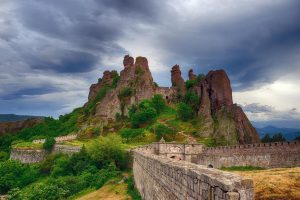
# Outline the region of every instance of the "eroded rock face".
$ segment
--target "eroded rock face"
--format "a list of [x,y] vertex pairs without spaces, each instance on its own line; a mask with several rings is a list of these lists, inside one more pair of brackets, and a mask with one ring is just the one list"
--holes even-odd
[[247,143],[255,143],[259,142],[258,134],[255,128],[254,128],[241,108],[234,104],[232,100],[232,91],[229,78],[228,77],[224,70],[218,70],[214,71],[210,71],[206,76],[204,80],[199,83],[200,93],[200,105],[198,113],[203,119],[204,123],[203,136],[212,136],[221,140],[229,142],[226,144],[234,144],[238,143],[242,144]]
[[113,81],[112,72],[110,71],[104,71],[102,79],[99,79],[98,82],[99,83],[93,84],[90,86],[90,89],[88,97],[88,101],[92,101],[96,96],[98,92],[101,88],[105,86],[109,86],[111,85]]
[[[144,57],[137,57],[135,63],[133,58],[127,55],[123,59],[124,69],[120,73],[120,79],[116,88],[112,90],[104,97],[102,101],[97,104],[96,112],[96,116],[97,116],[105,120],[109,119],[114,121],[116,113],[122,113],[127,116],[128,112],[128,107],[132,105],[137,103],[143,99],[148,99],[152,97],[155,93],[155,89],[152,76],[149,68],[147,59]],[[119,95],[121,91],[126,88],[130,88],[134,92],[131,97],[127,97],[126,99],[119,99]]]
[[189,80],[193,80],[197,79],[197,76],[193,73],[193,69],[190,69],[188,73]]
[[182,94],[186,93],[185,92],[184,80],[181,75],[181,71],[179,65],[174,65],[172,68],[171,73],[171,77],[172,87],[176,88],[178,92],[180,92]]
[[[222,70],[211,71],[206,75],[204,79],[199,82],[189,90],[195,91],[199,98],[199,103],[198,118],[203,122],[199,132],[203,136],[217,138],[225,145],[234,144],[254,143],[259,142],[258,134],[240,107],[234,104],[232,98],[232,91],[229,78],[223,69]],[[120,78],[116,88],[111,88],[106,94],[102,100],[96,104],[96,108],[95,117],[101,121],[107,122],[115,120],[116,113],[127,115],[129,106],[137,103],[144,99],[150,99],[155,94],[162,94],[168,103],[178,101],[178,94],[185,95],[185,89],[184,80],[181,75],[181,71],[179,65],[172,66],[171,74],[172,88],[155,86],[153,80],[148,64],[148,60],[144,57],[137,57],[134,62],[134,58],[127,55],[123,59],[124,68],[120,73]],[[101,88],[106,85],[111,85],[113,81],[112,72],[105,71],[102,78],[98,83],[91,86],[89,97],[89,101],[93,99]],[[119,94],[126,88],[129,88],[133,91],[131,96],[121,99]],[[196,80],[197,76],[190,70],[188,75],[190,80]]]

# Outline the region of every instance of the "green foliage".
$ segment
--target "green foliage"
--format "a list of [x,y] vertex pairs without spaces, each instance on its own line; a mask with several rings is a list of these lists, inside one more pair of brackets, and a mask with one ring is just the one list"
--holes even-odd
[[157,116],[166,109],[166,105],[165,101],[161,95],[155,95],[149,100],[144,100],[139,103],[138,106],[133,105],[129,110],[129,117],[133,128],[138,128],[146,124],[146,123],[150,123],[154,122]]
[[153,127],[153,132],[155,133],[157,140],[159,140],[163,137],[168,141],[170,141],[175,138],[173,138],[175,134],[175,131],[167,126],[166,126],[162,124],[158,124],[154,126]]
[[50,138],[46,138],[45,142],[43,144],[43,148],[46,150],[51,151],[56,142],[54,138],[52,137],[48,137]]
[[112,71],[112,75],[113,81],[111,87],[114,88],[116,88],[118,83],[120,79],[120,77],[117,71],[115,70]]
[[10,200],[24,200],[25,198],[20,189],[17,187],[18,188],[14,188],[9,191],[7,195],[7,199]]
[[11,189],[19,187],[19,188],[24,187],[24,186],[37,180],[38,178],[39,173],[37,169],[33,166],[19,163],[21,162],[11,160],[7,160],[3,162],[0,162],[0,193],[3,194],[7,192]]
[[183,121],[187,121],[191,119],[192,119],[192,118],[194,114],[193,109],[190,107],[192,106],[190,106],[185,103],[179,103],[177,111],[177,114],[180,120],[181,119]]
[[274,135],[271,137],[270,136],[268,133],[266,134],[265,134],[263,138],[262,137],[261,142],[265,143],[274,142],[282,142],[286,141],[285,137],[281,134],[283,133],[278,133]]
[[126,88],[123,88],[120,92],[118,96],[120,100],[122,100],[128,97],[131,97],[132,96],[134,92],[132,88],[128,87],[124,87]]
[[142,129],[138,129],[124,128],[126,129],[121,129],[120,132],[121,137],[126,139],[127,143],[128,142],[137,137],[143,134],[144,132],[144,130]]
[[83,111],[86,115],[90,114],[94,114],[96,107],[96,103],[101,101],[105,96],[110,89],[110,87],[106,86],[102,88],[101,88],[98,92],[95,98],[90,102],[88,104],[84,109]]
[[188,90],[192,89],[197,83],[197,80],[195,79],[193,80],[189,80],[185,81],[185,88]]
[[131,196],[132,200],[142,200],[142,199],[139,193],[135,187],[133,176],[132,175],[126,180],[127,186],[127,193]]
[[9,158],[9,154],[8,153],[4,151],[0,151],[0,162],[7,160]]
[[198,83],[204,79],[205,78],[205,74],[200,74],[196,77],[198,78],[196,79]]
[[230,171],[250,171],[258,170],[262,170],[266,169],[261,167],[255,166],[234,166],[230,167],[221,167],[221,170]]
[[186,93],[183,98],[183,102],[190,106],[191,106],[192,110],[193,108],[194,113],[198,111],[200,102],[199,98],[195,92],[191,91],[190,91]]
[[122,147],[122,140],[120,136],[113,135],[109,135],[105,137],[101,137],[96,140],[91,141],[87,146],[87,152],[96,163],[98,167],[102,167],[106,166],[111,163],[114,163],[118,168],[123,169],[127,167],[127,156],[126,152]]
[[166,103],[163,97],[162,96],[162,95],[157,94],[153,96],[151,100],[152,104],[152,105],[158,114],[162,113],[165,109],[166,107]]

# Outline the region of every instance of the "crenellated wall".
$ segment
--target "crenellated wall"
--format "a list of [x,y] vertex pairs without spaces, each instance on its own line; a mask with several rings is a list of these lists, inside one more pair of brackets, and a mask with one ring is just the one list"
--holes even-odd
[[203,148],[203,153],[199,154],[197,158],[196,163],[203,165],[210,166],[210,165],[215,168],[235,166],[257,166],[266,168],[287,167],[291,167],[300,166],[300,141],[294,141],[292,142],[286,142],[264,143],[242,145],[230,146],[207,148]]
[[185,199],[193,200],[200,199],[221,200],[234,199],[249,200],[254,199],[253,192],[253,183],[251,179],[243,179],[241,176],[215,169],[212,169],[185,161],[173,159],[153,154],[156,150],[155,145],[148,145],[133,150],[133,155],[134,159],[133,166],[133,172],[136,186],[144,200],[187,200]]

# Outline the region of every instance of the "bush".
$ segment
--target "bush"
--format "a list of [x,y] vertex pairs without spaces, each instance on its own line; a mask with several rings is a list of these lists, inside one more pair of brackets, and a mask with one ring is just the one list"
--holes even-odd
[[178,107],[177,114],[180,120],[181,119],[183,121],[189,121],[187,120],[192,119],[194,113],[192,108],[188,105],[184,103],[179,103]]
[[271,138],[269,134],[268,134],[269,133],[265,134],[263,138],[260,140],[264,143],[275,142],[282,142],[286,141],[286,138],[282,135],[284,134],[280,133],[274,134]]
[[56,142],[54,138],[52,137],[50,138],[46,138],[45,143],[44,141],[43,148],[46,150],[51,151]]
[[190,106],[191,106],[191,107],[194,111],[195,113],[199,108],[200,101],[199,98],[195,92],[191,91],[189,92],[188,92],[184,95],[183,100],[183,102]]
[[7,152],[1,151],[0,152],[0,162],[7,160],[9,158],[9,154]]
[[151,100],[153,106],[158,114],[162,113],[166,107],[166,103],[163,97],[161,96],[163,95],[154,95]]
[[172,136],[174,136],[175,132],[174,130],[162,124],[159,124],[153,127],[154,134],[155,132],[156,137],[158,140],[162,138],[163,137],[168,140],[171,140]]
[[123,98],[131,97],[132,96],[134,92],[132,88],[128,87],[124,87],[126,88],[123,88],[120,92],[118,96],[120,100],[125,99]]
[[19,187],[20,188],[24,187],[24,186],[37,180],[39,175],[38,170],[33,166],[22,164],[19,161],[7,160],[3,162],[0,162],[0,193],[3,194],[7,192],[11,189]]
[[142,129],[135,129],[125,128],[126,129],[122,129],[120,132],[120,136],[121,134],[122,138],[125,138],[127,142],[143,134],[144,130]]
[[96,163],[99,168],[105,167],[111,163],[114,163],[119,169],[123,169],[127,167],[127,156],[126,152],[122,147],[122,140],[120,136],[113,135],[109,135],[105,137],[100,137],[99,139],[91,141],[87,146],[87,152]]
[[117,71],[115,70],[113,70],[112,73],[113,80],[112,85],[111,87],[114,88],[116,88],[118,83],[120,79],[120,77]]

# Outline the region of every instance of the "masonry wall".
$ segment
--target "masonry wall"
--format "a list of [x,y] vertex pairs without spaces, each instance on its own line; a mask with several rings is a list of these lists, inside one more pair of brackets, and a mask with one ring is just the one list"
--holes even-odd
[[[49,153],[46,150],[42,149],[21,149],[13,148],[11,151],[10,155],[10,159],[14,160],[18,160],[23,163],[35,163],[43,161]],[[75,146],[63,145],[55,144],[52,152],[57,153],[62,153],[66,154],[71,155],[74,153],[78,152],[82,149],[81,148],[80,146],[76,147]]]
[[47,152],[43,149],[36,150],[26,149],[13,149],[11,150],[10,159],[14,160],[18,160],[23,163],[36,163],[41,161],[44,160],[47,155]]
[[180,161],[153,154],[155,148],[148,145],[145,149],[140,148],[133,150],[133,155],[134,159],[133,164],[133,172],[136,186],[144,200],[178,200],[185,199],[193,200],[206,199],[215,200],[236,199],[249,200],[254,199],[253,192],[253,182],[249,179],[242,179],[242,177],[228,172],[224,172],[216,169],[210,169],[203,166],[184,161]]
[[211,165],[215,168],[235,166],[257,166],[266,168],[287,167],[291,167],[300,166],[300,143],[296,141],[292,142],[264,143],[255,144],[241,145],[210,148],[204,148],[202,154],[199,154],[195,163],[207,166]]

